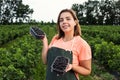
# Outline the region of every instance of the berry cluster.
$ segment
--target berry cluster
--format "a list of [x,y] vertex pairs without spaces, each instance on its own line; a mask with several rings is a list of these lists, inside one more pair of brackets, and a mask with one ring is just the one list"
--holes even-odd
[[65,70],[69,62],[69,59],[66,57],[61,56],[57,56],[52,64],[51,69],[53,71],[60,75],[64,74],[65,72]]
[[33,36],[37,39],[43,39],[45,35],[45,34],[40,28],[36,27],[31,27],[30,30],[30,32],[32,35]]

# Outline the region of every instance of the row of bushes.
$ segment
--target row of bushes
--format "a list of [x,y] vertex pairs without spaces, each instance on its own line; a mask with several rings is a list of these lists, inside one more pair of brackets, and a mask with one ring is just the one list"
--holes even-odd
[[1,30],[0,28],[0,46],[1,46],[8,42],[13,40],[18,37],[25,35],[27,33],[28,33],[29,26],[23,25],[20,26],[18,25],[15,26],[14,24],[14,26],[10,25],[6,26],[0,26]]
[[[0,55],[1,53],[0,60],[0,80],[45,80],[45,65],[43,65],[41,57],[41,53],[42,45],[41,41],[39,40],[34,39],[31,35],[27,34],[23,36],[19,38],[18,38],[14,41],[15,42],[9,45],[11,46],[4,48],[0,48]],[[100,65],[104,65],[108,70],[115,70],[120,72],[120,67],[119,69],[120,63],[119,64],[120,59],[120,53],[119,45],[115,45],[114,43],[110,42],[108,42],[98,36],[94,37],[89,36],[92,34],[88,33],[83,34],[84,38],[88,41],[91,46],[93,54],[93,58],[97,60]],[[56,33],[56,29],[53,27],[47,26],[41,27],[45,32],[48,38],[49,43],[50,41],[55,34]],[[27,30],[26,32],[28,32]],[[24,32],[24,29],[23,30]]]
[[99,64],[104,66],[107,70],[120,72],[120,66],[119,68],[120,64],[120,46],[118,45],[113,45],[115,44],[111,42],[107,42],[102,39],[98,37],[96,38],[91,38],[91,40],[89,42],[91,46],[93,55],[93,58],[98,61]]
[[32,38],[30,35],[26,35],[21,38],[19,38],[8,48],[0,48],[0,56],[1,54],[0,59],[0,80],[39,80],[37,79],[41,80],[44,80],[45,76],[45,67],[42,63],[40,51],[41,51],[41,42]]
[[[102,38],[106,41],[108,42],[112,42],[117,45],[120,45],[120,32],[118,31],[114,32],[110,31],[112,32],[106,31],[104,31],[94,30],[85,29],[82,31],[84,35],[86,35],[91,36],[95,38],[98,37]],[[91,29],[92,29],[92,28],[91,27]]]
[[110,72],[111,72],[118,78],[116,79],[120,79],[120,67],[119,69],[120,63],[120,41],[119,43],[120,39],[120,29],[119,29],[120,27],[118,26],[103,26],[99,27],[101,26],[94,27],[96,26],[90,27],[91,26],[87,27],[84,26],[83,29],[83,37],[88,41],[91,46],[93,55],[93,59],[97,60],[97,64],[98,64],[102,67],[103,67]]
[[[3,48],[0,48],[0,55],[1,53],[0,59],[1,63],[0,61],[0,80],[45,80],[45,65],[43,65],[41,57],[42,42],[39,40],[37,40],[29,34],[27,34],[20,37],[19,37],[15,40],[14,41],[14,42],[7,47]],[[49,41],[50,41],[52,37],[50,37],[55,35],[55,30],[56,32],[55,28],[48,26],[43,27],[41,26],[37,26],[40,27],[42,29],[43,29],[47,36]],[[26,32],[28,32],[27,30]],[[24,32],[24,29],[23,30]]]

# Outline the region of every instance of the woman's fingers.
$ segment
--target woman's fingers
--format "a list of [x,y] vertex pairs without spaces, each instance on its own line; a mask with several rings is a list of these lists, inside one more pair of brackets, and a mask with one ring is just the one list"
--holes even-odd
[[68,64],[68,66],[67,66],[65,71],[67,72],[71,70],[72,68],[72,64]]

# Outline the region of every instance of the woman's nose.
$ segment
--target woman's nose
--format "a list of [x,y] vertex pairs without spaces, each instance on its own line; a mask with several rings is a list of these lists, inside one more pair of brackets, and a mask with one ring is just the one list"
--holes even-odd
[[63,23],[66,23],[68,21],[65,19],[64,18]]

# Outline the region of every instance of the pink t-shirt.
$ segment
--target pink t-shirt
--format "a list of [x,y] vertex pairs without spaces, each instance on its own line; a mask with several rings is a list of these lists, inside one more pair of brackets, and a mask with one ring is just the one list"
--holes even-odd
[[[92,58],[91,51],[91,49],[89,45],[84,39],[79,36],[75,36],[72,40],[64,42],[63,39],[64,38],[57,39],[56,36],[54,36],[50,44],[49,43],[49,48],[52,47],[56,47],[71,51],[73,52],[73,64],[78,65],[79,65],[81,60],[88,60]],[[78,78],[78,74],[76,73],[77,78]]]

